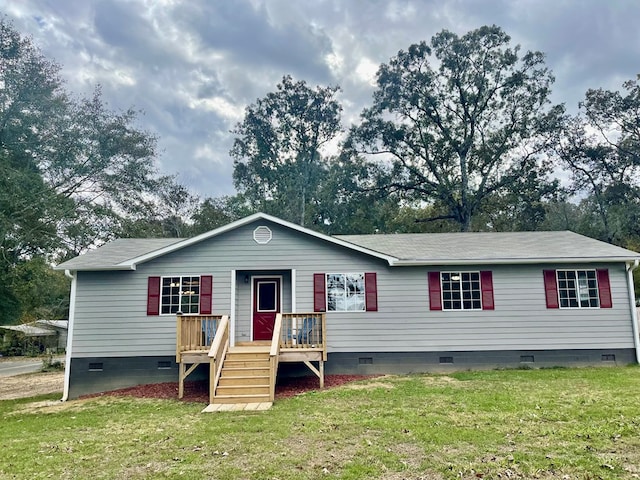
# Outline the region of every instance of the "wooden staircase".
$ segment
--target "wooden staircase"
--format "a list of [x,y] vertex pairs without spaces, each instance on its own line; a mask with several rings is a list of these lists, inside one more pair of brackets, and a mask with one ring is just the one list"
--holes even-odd
[[[324,363],[327,359],[326,324],[325,313],[278,313],[275,321],[273,338],[269,341],[256,341],[236,344],[232,346],[229,315],[176,315],[177,324],[176,361],[179,365],[179,380],[178,397],[183,398],[185,380],[200,364],[208,364],[210,373],[209,392],[209,403],[204,412],[240,410],[265,410],[271,407],[275,397],[276,376],[280,362],[302,362],[320,379],[320,388],[324,387]],[[318,362],[317,369],[311,362]]]
[[212,404],[243,404],[270,403],[270,379],[272,378],[270,370],[270,346],[260,345],[253,346],[241,346],[231,347],[225,356],[219,380],[214,392]]

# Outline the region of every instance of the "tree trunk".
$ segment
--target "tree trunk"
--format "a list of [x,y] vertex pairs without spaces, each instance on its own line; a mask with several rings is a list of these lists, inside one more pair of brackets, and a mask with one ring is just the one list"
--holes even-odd
[[300,224],[303,228],[304,226],[305,222],[305,218],[306,196],[306,184],[303,183],[302,187],[301,196],[301,211]]

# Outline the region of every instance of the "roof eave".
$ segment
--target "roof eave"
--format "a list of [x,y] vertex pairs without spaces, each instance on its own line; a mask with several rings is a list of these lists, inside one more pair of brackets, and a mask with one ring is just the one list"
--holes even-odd
[[54,270],[66,270],[70,272],[81,271],[125,271],[136,270],[136,265],[121,265],[121,264],[105,266],[96,266],[92,267],[88,266],[77,267],[75,268],[67,266],[65,268],[64,263],[53,267]]
[[632,262],[640,258],[640,256],[636,257],[550,257],[528,258],[500,258],[492,259],[482,258],[476,259],[472,258],[466,259],[403,259],[390,263],[390,266],[418,266],[441,265],[496,265],[519,264],[534,264],[567,263],[573,264],[582,263],[615,263]]

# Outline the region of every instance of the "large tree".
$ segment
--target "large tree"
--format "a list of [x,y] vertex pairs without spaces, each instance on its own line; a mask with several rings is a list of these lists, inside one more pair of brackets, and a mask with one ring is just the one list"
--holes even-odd
[[[155,166],[156,138],[136,127],[136,113],[132,111],[114,112],[102,101],[99,87],[91,98],[77,99],[65,91],[58,64],[45,58],[29,38],[22,37],[5,18],[0,18],[0,322],[19,319],[25,309],[35,310],[33,299],[46,299],[34,290],[31,297],[20,289],[26,272],[39,271],[41,278],[50,278],[63,285],[67,281],[46,273],[51,261],[76,254],[121,233],[125,220],[144,219],[150,204],[166,204],[169,197],[161,197],[158,192],[166,193],[177,187],[170,177],[161,176]],[[60,311],[56,306],[49,311]]]
[[233,176],[236,187],[251,208],[278,215],[305,226],[314,215],[307,207],[317,201],[317,189],[327,168],[322,149],[341,132],[341,106],[336,98],[339,87],[310,87],[303,81],[295,81],[289,76],[285,76],[275,90],[246,108],[244,120],[237,125],[233,132],[236,136],[230,155],[235,159]]
[[564,169],[571,173],[571,192],[579,196],[584,210],[588,214],[588,231],[582,232],[609,242],[627,246],[637,246],[640,240],[640,187],[640,85],[638,79],[623,83],[624,92],[593,89],[587,91],[585,101],[580,104],[579,115],[568,119],[556,142],[556,151]]
[[401,51],[378,70],[373,105],[362,113],[362,123],[351,130],[346,150],[355,153],[382,157],[388,168],[386,182],[380,186],[389,190],[403,192],[408,199],[433,205],[443,214],[424,220],[451,219],[464,231],[471,229],[473,218],[492,196],[506,196],[518,191],[522,184],[537,184],[528,191],[543,190],[539,184],[547,181],[548,166],[540,154],[546,147],[545,136],[554,128],[562,111],[562,107],[550,107],[549,98],[553,78],[540,52],[527,52],[521,55],[520,46],[510,47],[510,37],[497,26],[485,26],[461,36],[445,30],[435,35],[428,46],[425,42],[410,46],[407,51]]

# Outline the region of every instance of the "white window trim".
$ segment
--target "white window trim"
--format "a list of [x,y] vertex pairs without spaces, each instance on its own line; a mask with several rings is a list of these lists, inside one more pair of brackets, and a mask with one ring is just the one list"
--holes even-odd
[[[182,279],[185,277],[198,277],[200,282],[200,288],[201,290],[201,281],[203,274],[178,274],[174,275],[160,276],[159,316],[175,316],[177,312],[175,313],[162,313],[163,302],[162,301],[163,297],[162,293],[163,283],[164,279],[169,278],[180,278],[181,289],[182,287]],[[198,313],[190,313],[182,312],[181,308],[182,306],[181,297],[178,312],[181,312],[183,316],[196,315],[200,315],[200,298],[198,304]],[[202,295],[202,291],[200,290],[199,297]]]
[[[556,292],[558,300],[558,309],[566,309],[570,310],[574,309],[600,309],[600,288],[598,280],[598,274],[596,269],[587,268],[587,269],[555,269],[556,283]],[[562,299],[560,295],[560,280],[558,277],[558,272],[572,272],[576,273],[576,283],[578,280],[578,272],[595,272],[596,292],[597,306],[582,306],[580,301],[579,294],[579,286],[576,286],[576,292],[578,295],[578,306],[562,306]]]
[[[481,274],[479,270],[472,270],[474,271],[467,270],[463,271],[461,270],[459,271],[443,271],[439,272],[440,286],[440,293],[441,299],[442,311],[453,312],[473,312],[482,311],[484,306],[482,299],[482,285]],[[460,278],[460,288],[461,298],[460,300],[462,308],[458,309],[454,308],[445,308],[444,292],[443,281],[443,274],[451,274],[449,275],[457,274],[461,275],[465,273],[474,274],[478,274],[478,280],[480,284],[480,308],[464,308],[464,300],[462,297],[463,292],[462,287],[462,282]]]
[[[365,272],[364,271],[360,272],[333,272],[325,273],[324,277],[325,285],[325,303],[326,307],[324,313],[337,314],[363,313],[367,313],[366,296],[366,279]],[[352,275],[362,275],[364,288],[364,308],[361,310],[329,310],[329,291],[327,283],[327,277],[330,275],[341,275],[345,276]]]

